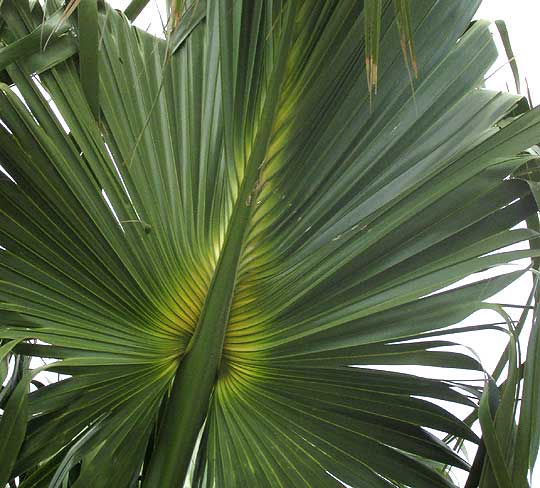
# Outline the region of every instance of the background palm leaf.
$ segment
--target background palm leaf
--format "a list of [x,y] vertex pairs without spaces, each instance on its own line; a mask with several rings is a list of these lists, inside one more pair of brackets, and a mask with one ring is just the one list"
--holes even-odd
[[[513,228],[538,210],[528,183],[508,176],[535,157],[524,151],[538,140],[540,111],[514,112],[520,98],[477,88],[497,54],[486,22],[467,28],[479,2],[420,0],[397,22],[395,9],[382,4],[378,37],[384,54],[377,63],[378,95],[373,98],[362,74],[367,53],[365,11],[359,1],[265,1],[181,2],[173,6],[179,14],[165,40],[134,29],[124,15],[105,6],[79,5],[79,15],[88,25],[65,19],[44,51],[35,43],[45,18],[63,6],[49,1],[45,14],[37,3],[5,0],[2,5],[5,69],[0,100],[0,162],[12,178],[1,181],[0,210],[2,339],[5,353],[57,359],[48,369],[69,377],[26,395],[30,373],[22,374],[9,394],[0,429],[17,434],[2,437],[2,448],[13,456],[0,484],[20,475],[21,486],[177,486],[185,480],[193,486],[336,486],[336,478],[354,486],[452,487],[444,466],[469,467],[461,457],[426,428],[478,443],[468,425],[430,400],[444,400],[476,408],[481,389],[457,389],[455,383],[369,368],[374,365],[424,365],[482,371],[481,365],[469,355],[440,349],[453,343],[436,336],[438,331],[463,319],[522,273],[516,272],[445,291],[444,287],[476,272],[521,258],[540,255],[539,250],[492,252],[537,236],[537,230]],[[413,91],[403,55],[403,32],[414,38],[418,77]],[[512,476],[524,483],[528,466],[520,465]],[[519,438],[524,450],[535,441],[525,434]],[[144,4],[134,1],[129,12],[133,18]]]

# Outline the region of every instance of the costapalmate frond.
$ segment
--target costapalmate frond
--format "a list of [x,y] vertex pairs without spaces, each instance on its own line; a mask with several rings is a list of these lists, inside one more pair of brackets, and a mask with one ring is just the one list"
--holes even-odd
[[[385,366],[432,366],[482,372],[482,365],[470,355],[446,348],[455,344],[437,333],[485,306],[484,301],[524,273],[516,271],[448,289],[464,277],[525,257],[540,257],[539,249],[507,250],[509,245],[537,238],[539,229],[515,227],[538,211],[530,184],[512,175],[535,157],[526,150],[538,142],[540,111],[523,107],[520,97],[479,88],[497,54],[487,22],[469,23],[479,2],[419,0],[402,12],[386,3],[381,7],[376,97],[366,85],[366,37],[365,8],[358,0],[233,0],[176,2],[177,14],[162,40],[136,28],[130,23],[146,2],[132,1],[126,15],[102,3],[81,0],[70,17],[61,3],[5,0],[0,5],[0,163],[7,174],[0,184],[0,366],[15,357],[18,370],[1,393],[0,483],[19,483],[20,487],[196,487],[333,487],[340,480],[354,487],[452,487],[446,466],[469,470],[468,463],[433,431],[479,444],[469,425],[439,405],[443,401],[472,407],[486,428],[488,452],[497,454],[494,440],[509,424],[490,417],[489,395],[497,387],[458,389],[455,383],[385,370]],[[533,377],[539,369],[531,362],[524,379],[531,396],[523,415],[529,429],[518,436],[519,449],[532,456],[537,438],[531,417],[536,404]],[[42,368],[65,375],[60,381],[27,389],[37,371],[27,366],[32,356],[55,360]],[[519,461],[499,472],[483,475],[486,483],[509,475],[523,487],[530,464]],[[418,77],[413,88],[403,53],[413,53],[402,34],[412,36]],[[509,354],[514,392],[519,390],[518,363]],[[500,412],[508,411],[510,393],[505,394]],[[531,335],[531,350],[536,350],[537,334]]]

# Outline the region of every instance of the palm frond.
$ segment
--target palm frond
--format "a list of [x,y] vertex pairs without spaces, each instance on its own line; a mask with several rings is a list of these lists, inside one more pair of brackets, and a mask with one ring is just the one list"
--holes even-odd
[[[366,9],[357,0],[288,2],[279,0],[173,2],[174,20],[164,40],[133,28],[125,14],[82,1],[78,22],[53,36],[45,51],[35,47],[35,36],[65,10],[43,12],[38,3],[4,0],[1,9],[5,84],[0,86],[0,163],[13,179],[0,180],[0,307],[3,311],[0,336],[18,356],[56,359],[45,368],[68,376],[29,394],[25,385],[9,394],[9,403],[27,402],[27,409],[6,408],[0,427],[18,434],[0,445],[14,456],[0,475],[20,479],[20,486],[179,486],[185,481],[195,487],[331,487],[339,480],[355,487],[453,487],[445,466],[469,469],[468,463],[429,428],[479,444],[469,425],[435,402],[444,401],[471,407],[481,414],[490,453],[495,439],[509,439],[508,417],[519,382],[517,358],[513,361],[498,420],[485,403],[495,386],[487,387],[479,408],[469,389],[452,382],[385,370],[385,366],[425,365],[483,373],[483,366],[469,354],[445,350],[454,343],[436,334],[485,306],[485,300],[514,281],[524,270],[446,288],[475,273],[526,257],[540,258],[540,250],[507,250],[509,245],[538,238],[538,228],[514,228],[538,210],[530,185],[511,175],[533,158],[524,151],[538,141],[540,110],[515,113],[521,98],[478,88],[497,53],[486,21],[468,27],[478,2],[425,0]],[[538,435],[530,417],[534,401],[525,409],[518,448],[530,458],[537,449]],[[536,368],[531,361],[525,380],[533,400]],[[145,2],[132,2],[126,15],[133,19]],[[412,92],[408,73],[417,62],[418,79]],[[382,57],[369,54],[379,40]],[[375,17],[378,31],[366,32]],[[377,97],[370,92],[377,79]]]

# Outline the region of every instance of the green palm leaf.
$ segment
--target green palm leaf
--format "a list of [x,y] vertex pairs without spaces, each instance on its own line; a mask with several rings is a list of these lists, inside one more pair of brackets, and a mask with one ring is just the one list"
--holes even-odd
[[[7,0],[1,6],[4,80],[0,97],[0,162],[12,178],[0,181],[0,274],[1,336],[18,355],[57,359],[47,369],[69,376],[25,396],[25,383],[10,394],[10,402],[27,404],[14,421],[8,406],[0,423],[0,433],[16,424],[17,435],[4,437],[0,451],[16,453],[0,484],[18,476],[21,487],[195,486],[330,487],[341,481],[360,487],[453,487],[442,467],[449,465],[468,470],[468,464],[428,428],[476,443],[480,441],[465,423],[433,401],[443,400],[476,408],[476,403],[450,382],[370,368],[375,365],[425,365],[483,371],[471,356],[442,349],[455,343],[433,336],[482,307],[483,301],[515,280],[519,271],[445,291],[440,290],[471,274],[524,257],[540,256],[539,250],[492,252],[538,236],[535,230],[513,228],[538,210],[527,183],[508,177],[532,158],[524,151],[538,141],[540,111],[511,116],[520,98],[477,88],[497,54],[486,22],[469,23],[478,2],[424,0],[398,6],[399,30],[394,8],[381,7],[377,97],[372,97],[363,77],[366,25],[362,5],[355,0],[174,2],[172,30],[164,41],[132,27],[124,15],[107,7],[80,1],[78,23],[64,18],[46,46],[35,41],[62,5],[49,1],[45,24],[39,3]],[[413,90],[403,57],[404,35],[414,37],[418,77]],[[133,19],[146,2],[131,3],[127,13]],[[367,63],[371,81],[375,65]]]

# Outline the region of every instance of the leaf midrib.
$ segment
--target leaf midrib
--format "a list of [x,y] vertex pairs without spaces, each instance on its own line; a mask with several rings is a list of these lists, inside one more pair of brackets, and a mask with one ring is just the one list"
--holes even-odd
[[283,33],[280,40],[279,53],[269,81],[269,87],[251,153],[248,160],[238,195],[228,226],[226,235],[208,292],[196,328],[178,368],[169,399],[158,440],[145,482],[145,487],[162,486],[176,486],[182,483],[185,477],[196,441],[206,416],[221,360],[225,335],[227,329],[245,237],[249,229],[257,194],[260,190],[259,178],[267,153],[273,130],[292,40],[295,4],[291,1],[286,8]]

